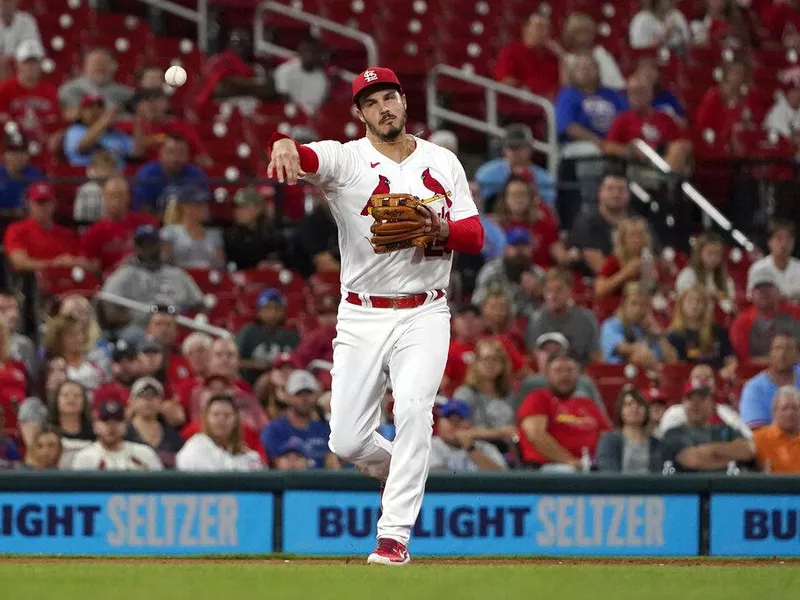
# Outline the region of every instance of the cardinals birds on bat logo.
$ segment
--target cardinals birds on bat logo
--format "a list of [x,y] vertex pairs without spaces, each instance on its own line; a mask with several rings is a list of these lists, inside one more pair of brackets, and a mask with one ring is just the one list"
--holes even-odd
[[[370,195],[370,197],[379,194],[386,194],[390,193],[390,182],[387,177],[383,175],[379,175],[379,183]],[[365,205],[360,214],[368,217],[371,203],[369,198]]]
[[445,199],[447,207],[448,208],[452,207],[452,202],[450,198],[450,193],[445,190],[443,186],[430,172],[430,168],[426,168],[422,173],[421,178],[424,186],[429,190],[434,193],[433,197],[424,201],[427,203],[443,198]]

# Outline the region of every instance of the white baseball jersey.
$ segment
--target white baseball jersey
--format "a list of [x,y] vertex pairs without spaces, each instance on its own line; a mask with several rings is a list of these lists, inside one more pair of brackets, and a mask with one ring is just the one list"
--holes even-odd
[[449,283],[453,252],[442,247],[410,248],[384,254],[375,254],[370,243],[370,227],[374,221],[367,211],[371,195],[381,193],[407,193],[417,196],[443,218],[458,221],[478,214],[463,167],[452,152],[416,137],[416,149],[399,164],[380,153],[365,136],[364,138],[342,144],[331,140],[307,144],[319,157],[318,171],[305,177],[307,181],[320,187],[330,205],[331,211],[338,227],[338,237],[341,256],[341,283],[345,290],[359,293],[391,296],[420,293],[437,289],[446,289]]

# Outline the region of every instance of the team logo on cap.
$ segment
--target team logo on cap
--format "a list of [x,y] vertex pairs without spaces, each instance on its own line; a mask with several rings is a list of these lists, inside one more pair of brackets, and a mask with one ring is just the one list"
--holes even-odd
[[363,75],[366,82],[370,82],[374,81],[379,78],[378,77],[377,73],[375,71],[371,70],[366,70]]

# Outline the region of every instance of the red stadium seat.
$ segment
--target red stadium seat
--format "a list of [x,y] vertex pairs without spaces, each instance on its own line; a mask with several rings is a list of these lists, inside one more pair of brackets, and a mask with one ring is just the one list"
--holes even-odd
[[203,292],[217,294],[223,292],[236,292],[236,286],[230,275],[224,271],[213,269],[206,269],[190,268],[185,270],[194,280]]
[[40,292],[43,296],[58,296],[69,293],[79,293],[90,296],[100,289],[101,281],[91,272],[81,268],[48,268],[37,272]]

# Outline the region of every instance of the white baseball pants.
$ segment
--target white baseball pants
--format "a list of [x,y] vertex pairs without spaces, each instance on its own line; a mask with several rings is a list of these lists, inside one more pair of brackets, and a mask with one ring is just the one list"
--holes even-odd
[[[386,482],[382,500],[382,515],[378,522],[377,536],[390,538],[407,545],[422,502],[428,472],[433,420],[432,411],[447,359],[450,334],[450,313],[446,301],[443,297],[409,309],[388,309],[354,305],[342,300],[338,313],[337,335],[333,343],[330,449],[343,460],[354,464],[359,471]],[[388,382],[393,389],[396,436],[392,444],[375,431],[380,423],[381,401]]]

